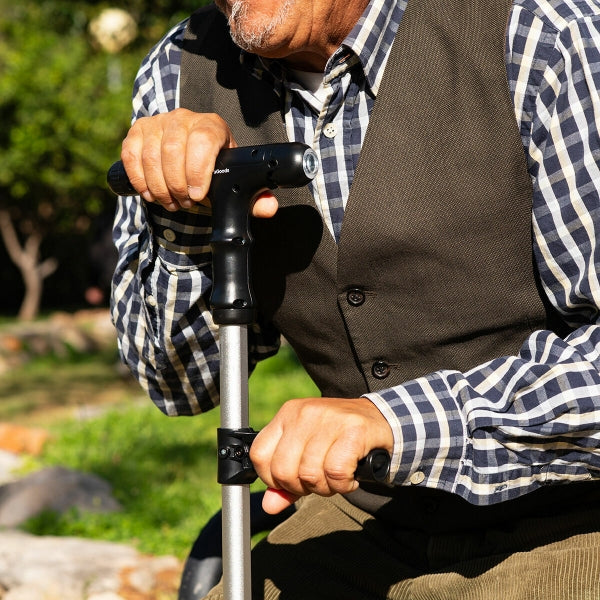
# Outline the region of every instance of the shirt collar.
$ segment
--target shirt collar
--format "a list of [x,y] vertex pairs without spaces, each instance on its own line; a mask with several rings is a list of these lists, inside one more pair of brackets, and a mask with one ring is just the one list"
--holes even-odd
[[377,94],[389,52],[395,37],[408,0],[371,0],[357,23],[330,61],[335,61],[337,57],[347,55],[348,49],[357,56],[361,64],[368,83],[373,93]]

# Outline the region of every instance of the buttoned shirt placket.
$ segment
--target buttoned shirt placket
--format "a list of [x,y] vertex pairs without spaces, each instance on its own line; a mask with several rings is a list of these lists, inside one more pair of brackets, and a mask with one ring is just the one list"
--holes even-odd
[[345,208],[376,95],[399,23],[406,7],[406,0],[372,0],[367,11],[352,33],[328,61],[323,74],[323,88],[325,93],[318,98],[302,84],[293,79],[293,75],[277,61],[266,60],[253,55],[243,55],[242,60],[256,78],[268,80],[282,100],[282,108],[288,139],[303,142],[312,147],[320,157],[321,169],[309,187],[325,224],[335,241],[339,242]]
[[[321,104],[314,95],[293,84],[289,88],[292,94],[289,111],[286,111],[286,124],[290,138],[302,141],[314,148],[318,153],[322,167],[313,182],[311,191],[325,223],[332,236],[338,243],[345,208],[356,165],[356,154],[351,148],[362,144],[363,133],[361,128],[353,128],[350,123],[357,118],[356,112],[359,108],[358,95],[364,75],[358,59],[354,54],[347,53],[334,63],[333,67],[324,75],[323,88],[327,92]],[[307,110],[300,106],[301,102],[310,107],[311,119],[306,119]]]

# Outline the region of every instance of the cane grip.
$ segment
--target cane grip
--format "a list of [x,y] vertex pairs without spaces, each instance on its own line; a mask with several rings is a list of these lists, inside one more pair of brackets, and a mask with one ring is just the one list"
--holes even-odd
[[212,208],[212,229],[211,244],[213,267],[213,287],[210,302],[214,321],[218,324],[248,324],[254,322],[256,308],[250,280],[250,253],[253,241],[249,226],[249,214],[252,201],[261,190],[283,187],[301,187],[310,182],[316,173],[318,162],[316,155],[308,146],[300,143],[283,143],[249,147],[239,147],[220,153],[217,159],[209,192]]

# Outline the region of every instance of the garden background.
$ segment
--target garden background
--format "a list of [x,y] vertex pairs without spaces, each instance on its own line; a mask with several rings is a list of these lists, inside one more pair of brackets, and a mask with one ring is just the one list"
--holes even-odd
[[[71,0],[0,0],[0,266],[0,447],[4,431],[21,432],[24,437],[41,433],[41,442],[33,448],[26,443],[3,449],[19,455],[16,479],[55,465],[107,480],[121,509],[108,513],[72,509],[65,512],[45,511],[19,525],[17,529],[39,536],[73,536],[128,544],[148,555],[173,555],[182,563],[201,527],[220,505],[220,491],[216,481],[216,430],[219,412],[195,418],[166,418],[155,408],[119,362],[115,336],[108,315],[109,278],[115,258],[109,235],[115,202],[105,183],[106,170],[119,156],[121,142],[129,126],[131,87],[142,58],[166,31],[206,1],[134,0],[115,6],[107,2]],[[260,365],[250,382],[251,424],[259,429],[285,399],[317,393],[290,349],[285,346],[279,355]],[[0,598],[10,599],[11,589],[2,574],[2,539],[0,535]],[[144,598],[175,598],[174,591]]]

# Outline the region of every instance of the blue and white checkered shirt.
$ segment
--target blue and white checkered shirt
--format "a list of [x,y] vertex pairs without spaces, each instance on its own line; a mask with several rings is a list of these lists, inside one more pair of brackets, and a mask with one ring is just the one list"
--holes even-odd
[[[595,0],[514,0],[507,29],[506,63],[509,85],[534,188],[532,219],[535,257],[547,298],[576,331],[563,340],[547,330],[531,334],[516,356],[501,357],[464,373],[444,370],[368,396],[389,420],[394,432],[393,472],[395,484],[427,486],[455,493],[475,504],[490,504],[519,496],[548,483],[591,480],[600,476],[600,279],[600,167],[600,140],[597,124],[600,106],[600,4]],[[206,306],[211,284],[208,214],[184,212],[169,213],[154,205],[143,205],[138,197],[119,198],[114,233],[120,256],[114,280],[113,317],[118,330],[122,355],[158,407],[169,415],[196,414],[218,405],[218,334]],[[372,0],[358,24],[327,64],[322,82],[314,82],[308,75],[285,72],[279,64],[244,55],[244,62],[260,77],[268,77],[281,98],[289,138],[306,142],[319,153],[323,170],[311,189],[328,229],[337,238],[367,124],[392,41],[406,6],[406,0]],[[178,106],[180,49],[184,22],[172,30],[147,56],[136,79],[133,104],[134,118],[169,111]],[[279,333],[252,328],[249,347],[253,363],[278,351]]]

